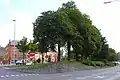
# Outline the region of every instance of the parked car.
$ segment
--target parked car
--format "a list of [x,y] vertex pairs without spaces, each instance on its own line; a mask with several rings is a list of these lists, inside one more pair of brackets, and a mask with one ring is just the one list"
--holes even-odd
[[16,60],[16,65],[20,65],[24,63],[25,64],[26,64],[25,60]]

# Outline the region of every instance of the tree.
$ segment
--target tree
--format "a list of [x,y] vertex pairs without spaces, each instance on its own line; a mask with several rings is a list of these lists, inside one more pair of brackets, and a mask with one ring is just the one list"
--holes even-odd
[[28,44],[28,49],[32,51],[37,51],[38,47],[31,39],[30,42]]
[[117,54],[115,50],[111,48],[109,48],[109,53],[108,58],[107,56],[108,61],[117,61],[118,59]]
[[28,50],[27,39],[26,37],[23,37],[22,40],[19,41],[16,46],[19,50],[19,51],[23,53],[23,65],[24,63],[25,54]]
[[[29,50],[34,52],[35,54],[38,49],[38,47],[31,39],[30,42],[28,44],[28,48]],[[35,63],[35,55],[34,57],[34,65]]]
[[61,19],[63,23],[65,29],[64,32],[63,37],[67,44],[68,57],[68,61],[70,61],[71,54],[70,56],[71,52],[72,40],[74,37],[76,33],[75,25],[74,25],[72,20],[71,19],[71,12],[77,9],[74,1],[70,1],[72,2],[63,3],[61,8],[60,8],[56,11],[61,15],[63,16],[61,18],[63,19]]
[[[55,51],[55,45],[58,44],[58,61],[60,61],[60,51],[61,53],[60,48],[66,45],[67,45],[68,56],[68,60],[69,62],[71,58],[74,58],[70,56],[74,54],[76,61],[87,59],[94,60],[100,60],[107,59],[107,57],[109,54],[109,46],[106,41],[105,37],[102,36],[100,31],[96,26],[92,24],[92,20],[90,19],[89,15],[85,14],[82,13],[76,6],[74,1],[68,1],[67,3],[63,3],[62,5],[63,6],[57,9],[59,10],[55,11],[48,11],[41,13],[41,17],[40,15],[36,20],[33,25],[34,27],[33,33],[34,39],[34,41],[39,44],[39,50],[43,52],[47,52],[49,48],[50,49],[53,51]],[[71,55],[71,46],[73,48],[73,52]]]

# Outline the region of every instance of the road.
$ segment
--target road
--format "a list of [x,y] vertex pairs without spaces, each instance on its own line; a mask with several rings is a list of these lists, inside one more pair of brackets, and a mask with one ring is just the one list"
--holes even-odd
[[11,70],[4,68],[0,68],[0,80],[120,80],[120,66],[115,66],[117,67],[109,68],[102,69],[92,70],[79,71],[73,72],[64,73],[54,74],[31,74],[33,73],[28,74],[17,72],[13,71],[15,70]]

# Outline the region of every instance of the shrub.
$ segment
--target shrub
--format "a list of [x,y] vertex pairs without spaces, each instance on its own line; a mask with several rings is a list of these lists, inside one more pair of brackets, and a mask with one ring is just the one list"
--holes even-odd
[[102,66],[100,67],[104,66],[104,63],[100,61],[94,61],[86,60],[81,62],[84,64],[90,66]]
[[108,62],[104,65],[109,66],[116,66],[117,64],[112,62]]
[[93,62],[97,65],[95,66],[101,66],[102,67],[106,64],[102,63],[104,62],[98,61]]
[[84,64],[90,66],[95,66],[97,65],[93,62],[89,60],[85,60],[81,62]]

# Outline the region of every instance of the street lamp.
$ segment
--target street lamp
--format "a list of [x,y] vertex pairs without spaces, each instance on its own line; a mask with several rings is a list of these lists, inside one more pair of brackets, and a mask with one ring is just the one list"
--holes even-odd
[[108,4],[114,2],[120,1],[120,0],[115,0],[111,1],[107,1],[103,3],[105,4]]
[[15,62],[16,57],[15,52],[15,48],[16,42],[15,41],[16,29],[16,20],[13,20],[14,24],[14,36],[13,47],[14,45],[13,49],[13,53],[14,57],[13,58],[14,64]]

